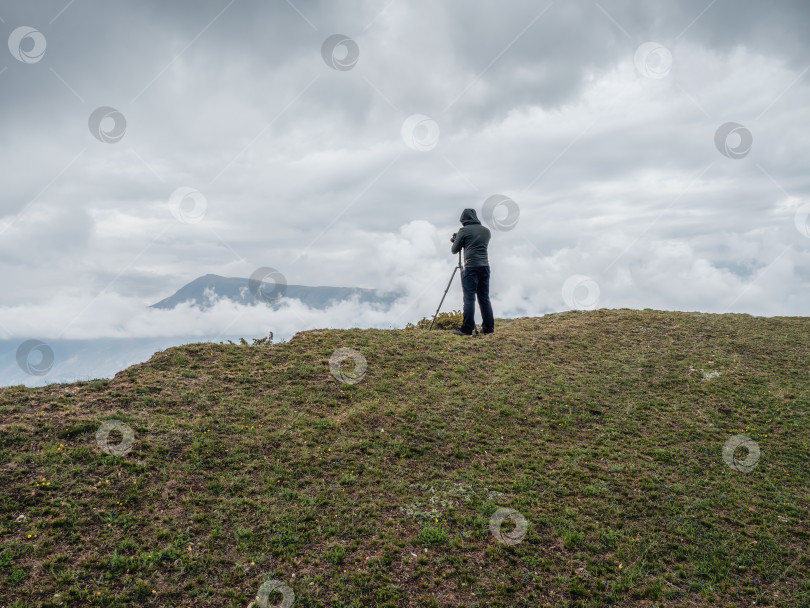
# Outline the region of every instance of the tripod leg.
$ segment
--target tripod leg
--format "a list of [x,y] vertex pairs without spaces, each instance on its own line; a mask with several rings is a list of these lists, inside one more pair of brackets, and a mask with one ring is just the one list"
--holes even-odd
[[459,266],[455,267],[438,307],[431,323],[429,330],[433,328],[436,318],[451,285],[457,270],[464,270],[461,261],[461,251],[459,251],[458,265]]
[[456,272],[459,269],[456,267],[453,272],[441,300],[431,323],[429,330],[432,330],[434,324],[439,311],[442,305],[450,286],[451,285]]

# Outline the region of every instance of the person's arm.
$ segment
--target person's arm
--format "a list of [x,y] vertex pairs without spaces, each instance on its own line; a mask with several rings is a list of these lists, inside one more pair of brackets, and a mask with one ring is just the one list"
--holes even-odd
[[451,253],[455,254],[459,252],[463,246],[464,235],[461,234],[463,228],[456,233],[455,238],[452,242],[451,249]]

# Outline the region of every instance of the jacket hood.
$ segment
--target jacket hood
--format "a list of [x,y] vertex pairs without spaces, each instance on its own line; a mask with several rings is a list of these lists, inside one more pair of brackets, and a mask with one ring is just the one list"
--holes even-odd
[[478,218],[475,210],[469,208],[463,210],[459,221],[465,226],[471,224],[481,224]]

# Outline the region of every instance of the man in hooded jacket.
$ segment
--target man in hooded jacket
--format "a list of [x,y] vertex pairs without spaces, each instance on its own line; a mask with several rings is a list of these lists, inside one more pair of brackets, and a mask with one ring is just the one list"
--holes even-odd
[[462,335],[471,335],[475,329],[474,318],[476,294],[482,318],[482,333],[486,334],[494,332],[494,317],[489,295],[490,270],[487,253],[487,249],[491,236],[490,230],[480,224],[474,209],[464,209],[460,217],[462,228],[451,237],[451,252],[456,255],[463,247],[464,251],[465,267],[462,273],[463,303],[463,323],[461,329],[453,332]]

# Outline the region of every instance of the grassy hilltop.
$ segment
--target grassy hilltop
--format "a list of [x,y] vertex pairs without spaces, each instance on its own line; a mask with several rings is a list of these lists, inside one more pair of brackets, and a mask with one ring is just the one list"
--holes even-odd
[[[433,330],[312,330],[276,345],[192,344],[163,351],[107,380],[0,391],[0,607],[69,606],[246,607],[270,578],[288,586],[287,595],[265,592],[256,605],[429,607],[448,606],[751,606],[810,607],[810,558],[807,553],[810,495],[810,318],[779,318],[624,310],[600,310],[497,321],[494,335],[466,337]],[[130,452],[106,454],[95,437],[106,420],[119,420],[133,430]],[[361,377],[355,384],[338,381],[328,363],[337,348],[357,349],[368,363],[365,372],[345,361],[338,372]],[[724,459],[723,445],[736,434],[748,436],[760,449],[742,447]],[[504,507],[518,512],[498,528],[496,518]],[[113,430],[109,447],[127,438]]]

